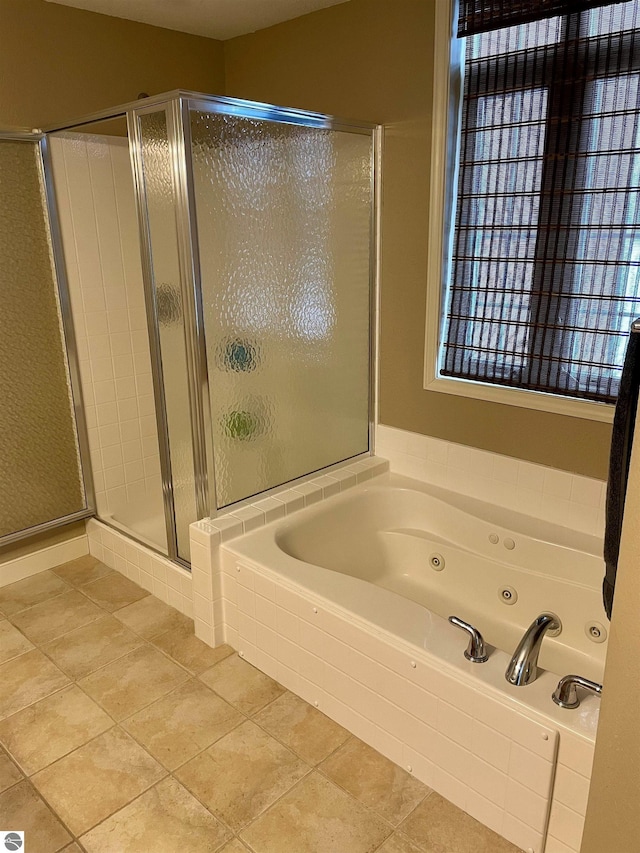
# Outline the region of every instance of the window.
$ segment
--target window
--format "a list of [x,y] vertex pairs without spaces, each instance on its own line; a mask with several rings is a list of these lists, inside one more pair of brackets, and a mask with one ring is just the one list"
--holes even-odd
[[603,403],[615,402],[630,323],[640,311],[640,1],[604,4],[586,0],[522,0],[506,3],[495,0],[461,0],[459,30],[465,35],[458,154],[446,292],[437,375]]

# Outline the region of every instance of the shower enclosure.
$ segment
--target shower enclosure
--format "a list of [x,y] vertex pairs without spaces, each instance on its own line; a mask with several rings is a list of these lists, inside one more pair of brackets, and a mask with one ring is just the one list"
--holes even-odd
[[319,114],[185,92],[171,92],[47,129],[86,419],[98,517],[183,564],[189,564],[189,523],[371,450],[373,327],[375,269],[377,129],[374,125],[340,121]]

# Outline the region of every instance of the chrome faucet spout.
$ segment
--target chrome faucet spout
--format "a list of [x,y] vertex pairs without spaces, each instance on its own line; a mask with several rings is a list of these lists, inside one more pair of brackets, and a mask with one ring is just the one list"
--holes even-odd
[[543,638],[549,632],[557,635],[561,628],[561,623],[558,617],[552,613],[542,613],[531,624],[520,641],[512,657],[505,673],[505,677],[508,682],[516,686],[523,686],[534,682],[538,675],[538,658]]

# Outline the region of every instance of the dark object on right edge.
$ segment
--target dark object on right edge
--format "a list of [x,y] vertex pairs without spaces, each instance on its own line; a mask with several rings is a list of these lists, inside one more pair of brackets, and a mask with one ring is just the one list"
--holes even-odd
[[635,320],[632,324],[621,379],[613,426],[606,501],[606,524],[604,540],[604,558],[606,569],[603,584],[603,602],[607,617],[611,619],[627,485],[640,385],[640,320]]

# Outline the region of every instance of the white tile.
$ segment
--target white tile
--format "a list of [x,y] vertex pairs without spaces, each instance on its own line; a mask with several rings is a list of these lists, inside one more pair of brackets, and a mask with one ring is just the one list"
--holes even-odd
[[549,797],[553,775],[553,763],[533,753],[519,744],[514,742],[511,748],[508,773],[511,778],[545,798]]
[[511,745],[511,741],[493,728],[485,725],[478,720],[473,720],[473,728],[472,749],[475,754],[503,772],[507,772]]
[[285,505],[287,516],[304,508],[305,503],[303,494],[293,489],[289,489],[277,494],[277,499],[283,502]]
[[212,599],[211,581],[210,576],[194,567],[192,571],[192,576],[193,592],[208,600]]
[[[256,594],[255,599],[255,618],[264,625],[272,629],[276,629],[276,607],[273,601],[271,601],[261,595]],[[256,576],[256,585],[258,580]]]
[[261,596],[274,603],[276,599],[276,585],[273,581],[257,572],[254,579],[254,587],[256,594]]
[[[114,402],[109,401],[104,403],[98,403],[96,406],[96,415],[99,426],[106,426],[109,424],[114,424],[118,422],[118,408]],[[114,401],[115,399],[115,389],[114,391]]]
[[256,623],[255,629],[256,633],[255,645],[265,653],[272,657],[275,661],[277,657],[278,644],[276,632],[261,623]]
[[548,833],[545,848],[545,853],[578,853],[577,849],[571,848]]
[[237,594],[237,600],[238,612],[251,616],[251,618],[255,618],[255,593],[246,586],[238,585]]
[[121,422],[119,425],[121,436],[121,440],[124,442],[134,441],[140,439],[140,423],[138,419],[131,419]]
[[219,533],[221,541],[227,541],[243,533],[242,521],[230,516],[219,516],[212,520],[211,525],[213,533]]
[[543,726],[517,713],[512,713],[509,729],[510,737],[521,745],[549,761],[553,761],[556,752],[557,732],[549,727]]
[[516,485],[518,477],[519,460],[506,456],[494,455],[492,473],[492,478],[501,482],[512,485]]
[[467,749],[472,749],[473,733],[473,718],[451,705],[441,700],[438,702],[437,723],[437,727],[440,732]]
[[253,506],[247,506],[233,511],[232,516],[238,519],[242,522],[244,532],[247,533],[263,526],[265,522],[265,517],[263,512],[259,509]]
[[339,494],[341,489],[339,481],[331,476],[325,475],[311,480],[311,485],[317,486],[322,489],[323,499]]
[[[93,382],[93,393],[96,405],[99,408],[101,404],[113,403],[116,399],[115,381],[111,379],[108,379],[103,381]],[[100,419],[98,416],[98,420],[100,423]],[[86,382],[84,387],[87,387]]]
[[511,783],[505,774],[473,754],[469,753],[468,763],[464,779],[472,789],[484,796],[490,801],[502,809],[505,805],[507,788]]
[[213,624],[212,613],[212,605],[210,601],[197,593],[194,593],[193,597],[194,609],[194,620],[207,624]]
[[599,507],[603,489],[605,484],[601,481],[581,476],[574,475],[571,490],[571,500],[577,503],[592,507]]
[[355,486],[357,483],[357,479],[355,475],[343,469],[339,469],[331,472],[331,477],[339,482],[341,491],[344,491]]
[[405,744],[403,747],[403,768],[429,787],[433,787],[436,768],[434,764],[423,755],[413,750]]
[[466,810],[470,815],[495,832],[501,835],[504,815],[503,809],[499,806],[487,799],[480,793],[474,790],[467,791]]
[[542,832],[537,831],[516,818],[512,814],[505,813],[503,818],[502,831],[502,835],[508,840],[525,851],[531,851],[531,853],[542,853],[544,842],[544,838]]
[[[321,501],[323,496],[321,488],[308,481],[307,483],[298,484],[295,489],[297,493],[303,495],[305,506],[309,506],[317,502]],[[288,513],[289,511],[289,505],[287,505]]]
[[242,644],[242,648],[245,648],[245,644],[249,642],[252,646],[256,646],[256,623],[254,619],[243,612],[239,611],[238,614],[238,633]]
[[505,810],[510,814],[540,833],[545,830],[549,803],[548,799],[540,796],[510,778],[506,791]]
[[254,503],[252,506],[264,514],[266,525],[278,519],[285,517],[286,512],[284,503],[272,497],[268,497]]
[[133,377],[127,377],[123,378],[115,378],[116,398],[118,401],[136,397],[137,392],[135,380]]
[[589,781],[583,776],[573,771],[561,764],[558,764],[556,771],[553,793],[554,799],[578,813],[584,815],[586,812],[589,790]]
[[544,494],[553,497],[565,500],[569,500],[571,495],[572,479],[572,475],[556,469],[546,468],[543,489]]
[[109,334],[110,348],[113,355],[127,355],[131,353],[132,347],[131,335],[128,331]]
[[467,799],[469,791],[468,786],[456,778],[441,767],[435,766],[433,776],[433,789],[459,808],[466,810]]
[[196,637],[197,637],[212,647],[215,645],[214,638],[213,629],[210,623],[207,621],[202,620],[194,616],[194,628]]
[[520,460],[518,471],[518,477],[517,484],[519,488],[535,492],[542,492],[544,484],[545,470],[543,466],[521,461]]

